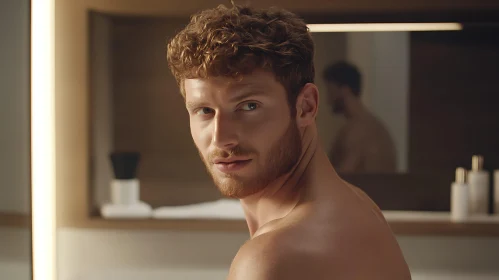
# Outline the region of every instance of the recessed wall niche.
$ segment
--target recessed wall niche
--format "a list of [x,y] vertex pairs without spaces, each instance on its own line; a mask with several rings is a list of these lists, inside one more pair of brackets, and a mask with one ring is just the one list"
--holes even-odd
[[[496,77],[499,72],[499,27],[489,29],[467,29],[457,32],[407,32],[402,36],[390,34],[360,34],[344,33],[312,34],[316,47],[316,82],[321,93],[321,105],[318,118],[319,134],[326,149],[336,135],[342,122],[340,117],[332,115],[327,104],[325,83],[322,79],[322,71],[330,62],[353,57],[363,62],[369,96],[385,96],[371,101],[393,133],[400,123],[403,130],[398,143],[402,150],[403,166],[393,173],[359,174],[343,174],[345,179],[361,187],[385,210],[449,211],[450,185],[454,178],[454,170],[457,166],[470,167],[472,154],[479,153],[485,155],[486,169],[499,168],[499,131],[495,129],[499,124],[499,95],[493,93],[498,86]],[[89,16],[90,28],[90,127],[91,213],[97,213],[98,207],[109,198],[109,182],[113,176],[108,155],[113,151],[138,151],[141,155],[138,173],[141,184],[141,199],[155,207],[186,204],[215,200],[220,196],[198,155],[190,134],[188,117],[179,89],[166,64],[166,42],[188,22],[188,18],[123,16],[91,12]],[[386,38],[401,39],[406,48],[402,55],[406,58],[404,82],[405,96],[403,105],[404,121],[395,120],[391,111],[398,103],[390,99],[395,92],[392,73],[398,72],[388,58],[394,60],[392,54],[379,42],[392,42]],[[355,42],[366,42],[370,42],[361,54],[379,54],[365,57],[357,55]]]
[[214,200],[220,198],[219,194],[199,157],[190,135],[188,115],[176,83],[167,66],[166,57],[166,41],[185,25],[187,19],[146,18],[102,15],[92,12],[90,16],[91,44],[90,52],[91,102],[90,108],[91,176],[92,212],[96,213],[97,208],[109,198],[109,183],[113,176],[109,155],[111,151],[135,151],[140,153],[141,157],[138,169],[138,177],[141,183],[141,199],[155,207],[169,205],[179,205]]

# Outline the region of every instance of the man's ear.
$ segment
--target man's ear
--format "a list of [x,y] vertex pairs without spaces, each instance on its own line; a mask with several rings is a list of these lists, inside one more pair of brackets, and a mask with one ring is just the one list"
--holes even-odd
[[315,119],[318,111],[319,97],[319,93],[317,88],[315,84],[311,83],[307,83],[300,92],[297,97],[296,104],[296,119],[298,127],[305,127],[315,122]]

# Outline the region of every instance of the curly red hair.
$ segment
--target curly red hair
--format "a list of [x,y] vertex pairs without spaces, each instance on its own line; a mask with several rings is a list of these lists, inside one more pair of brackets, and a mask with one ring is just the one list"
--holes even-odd
[[297,95],[303,86],[314,81],[315,71],[313,62],[314,52],[314,45],[308,29],[304,21],[294,14],[282,9],[272,8],[265,10],[257,10],[247,7],[234,6],[230,9],[222,5],[216,8],[203,11],[193,16],[189,24],[170,41],[167,47],[167,57],[168,65],[177,81],[184,97],[183,80],[193,78],[203,78],[219,76],[236,77],[250,73],[257,69],[271,71],[288,92],[290,104],[294,104]]

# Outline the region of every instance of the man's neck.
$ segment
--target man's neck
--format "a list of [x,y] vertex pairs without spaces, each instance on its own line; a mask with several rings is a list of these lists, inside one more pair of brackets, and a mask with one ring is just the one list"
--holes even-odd
[[240,200],[245,213],[251,237],[261,234],[262,227],[285,217],[290,213],[299,205],[311,198],[311,194],[314,183],[318,174],[317,166],[329,167],[334,172],[325,154],[320,146],[315,128],[307,128],[302,137],[303,149],[301,157],[291,172],[273,182],[260,192]]

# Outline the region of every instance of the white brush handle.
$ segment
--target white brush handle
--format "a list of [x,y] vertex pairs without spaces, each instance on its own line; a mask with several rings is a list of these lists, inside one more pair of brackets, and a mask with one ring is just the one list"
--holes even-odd
[[122,180],[116,179],[111,181],[111,200],[112,204],[119,205],[128,205],[135,204],[139,202],[139,192],[140,192],[139,188],[140,184],[138,179],[132,179]]

